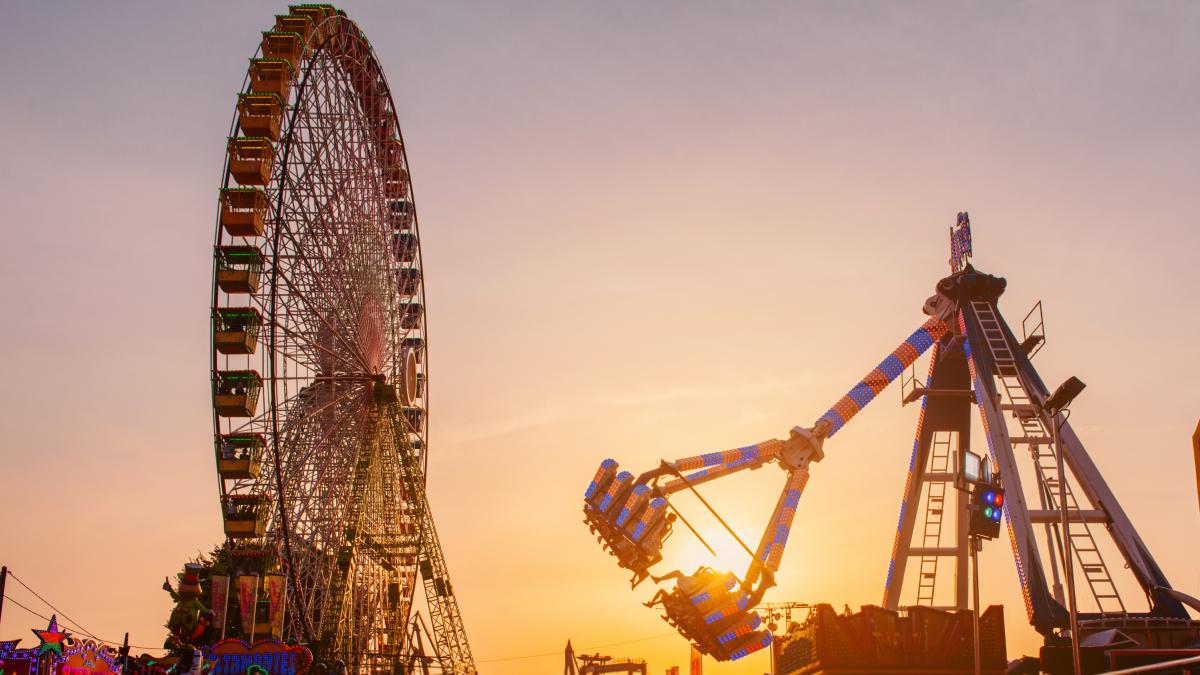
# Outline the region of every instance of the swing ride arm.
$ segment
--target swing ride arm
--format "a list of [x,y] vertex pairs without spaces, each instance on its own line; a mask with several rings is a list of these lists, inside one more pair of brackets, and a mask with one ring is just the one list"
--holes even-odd
[[[670,504],[667,497],[685,489],[691,490],[753,558],[742,582],[732,573],[721,575],[704,566],[689,576],[676,571],[653,579],[656,583],[675,578],[677,586],[669,593],[661,589],[648,605],[661,604],[666,611],[665,619],[704,652],[720,660],[735,660],[770,644],[770,632],[759,630],[760,618],[750,610],[760,602],[766,590],[773,586],[802,491],[809,479],[809,464],[824,459],[823,440],[833,436],[947,331],[945,308],[937,307],[930,318],[823,414],[811,427],[793,427],[787,440],[772,439],[740,448],[664,462],[636,478],[610,458],[604,461],[585,492],[584,519],[604,548],[617,557],[619,566],[633,571],[632,586],[651,576],[648,569],[662,560],[661,548],[678,518],[712,551],[703,538]],[[752,552],[694,487],[745,470],[755,470],[772,461],[788,473],[786,483],[756,550]]]

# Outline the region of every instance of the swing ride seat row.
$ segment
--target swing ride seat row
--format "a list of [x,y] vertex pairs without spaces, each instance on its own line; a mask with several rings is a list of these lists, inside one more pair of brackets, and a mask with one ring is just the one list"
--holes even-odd
[[742,587],[740,580],[731,571],[722,575],[704,566],[693,575],[680,580],[679,592],[666,595],[662,601],[667,613],[667,621],[687,639],[695,643],[701,651],[722,661],[739,659],[770,645],[773,637],[769,630],[759,628],[763,622],[757,612],[749,611],[750,597]]

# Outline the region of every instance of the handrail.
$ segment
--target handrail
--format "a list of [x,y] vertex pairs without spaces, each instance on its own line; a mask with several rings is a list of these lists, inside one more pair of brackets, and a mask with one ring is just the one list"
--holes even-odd
[[1200,656],[1195,656],[1154,664],[1138,666],[1131,668],[1112,671],[1107,671],[1104,675],[1133,675],[1143,673],[1161,672],[1163,670],[1190,665],[1200,665]]

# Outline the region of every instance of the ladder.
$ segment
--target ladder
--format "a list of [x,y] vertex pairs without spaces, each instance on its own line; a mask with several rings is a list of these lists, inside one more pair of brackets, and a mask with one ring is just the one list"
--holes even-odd
[[[922,547],[927,549],[938,548],[940,544],[948,482],[944,480],[927,480],[928,490],[925,506],[922,536]],[[934,555],[922,555],[919,567],[917,604],[933,606],[935,598],[938,556]],[[934,431],[932,437],[929,472],[946,476],[950,471],[950,461],[953,433],[948,431]]]
[[[1087,523],[1073,523],[1070,529],[1070,542],[1075,562],[1082,571],[1101,613],[1105,614],[1126,612],[1124,605]],[[1031,449],[1040,485],[1046,494],[1048,506],[1056,512],[1061,508],[1060,495],[1060,481],[1057,458],[1052,445],[1033,445]],[[1068,512],[1079,511],[1079,506],[1068,479],[1064,484]]]
[[[1058,458],[1046,420],[1030,398],[1019,375],[1019,370],[1003,326],[991,303],[984,301],[970,301],[995,367],[999,409],[1010,414],[1018,435],[1009,435],[1015,453],[1020,446],[1025,446],[1032,457],[1038,481],[1038,491],[1045,496],[1048,508],[1055,511],[1060,510]],[[1080,520],[1071,522],[1069,543],[1074,558],[1088,584],[1100,614],[1125,613],[1125,608],[1088,523]],[[1067,510],[1079,513],[1079,506],[1068,478],[1065,482]]]

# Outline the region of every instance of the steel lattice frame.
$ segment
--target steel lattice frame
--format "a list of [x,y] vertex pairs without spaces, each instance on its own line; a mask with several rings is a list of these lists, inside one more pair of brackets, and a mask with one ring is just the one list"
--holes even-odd
[[[365,36],[351,20],[327,6],[301,6],[278,21],[272,36],[297,36],[302,47],[286,82],[269,180],[257,188],[266,194],[262,236],[232,236],[218,215],[215,246],[257,246],[262,252],[261,285],[252,293],[225,292],[213,278],[214,319],[222,308],[253,308],[262,316],[259,345],[250,354],[211,353],[215,397],[222,372],[255,370],[262,376],[262,395],[252,417],[226,416],[213,409],[219,457],[223,438],[237,433],[263,438],[261,471],[256,477],[218,478],[224,505],[232,495],[263,495],[265,532],[229,541],[239,551],[265,550],[281,560],[289,579],[284,636],[311,643],[362,668],[364,654],[390,660],[401,648],[416,585],[418,536],[391,439],[404,437],[425,465],[427,454],[425,303],[417,221],[395,109],[384,75]],[[380,383],[400,383],[403,413],[398,420],[379,397]],[[256,92],[253,61],[242,96]],[[245,131],[241,113],[235,113],[230,137]],[[223,189],[238,185],[229,166],[222,179]]]

